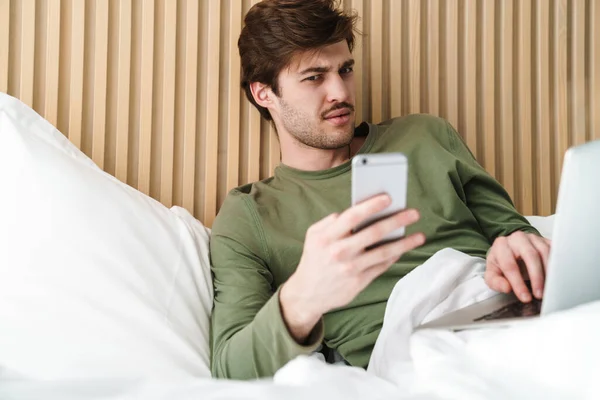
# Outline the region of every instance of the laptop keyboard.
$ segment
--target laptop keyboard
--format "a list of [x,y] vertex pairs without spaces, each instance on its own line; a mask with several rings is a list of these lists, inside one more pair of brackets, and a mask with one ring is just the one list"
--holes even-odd
[[542,301],[534,298],[530,303],[523,303],[518,300],[490,313],[476,319],[474,321],[503,319],[508,318],[532,316],[539,315],[541,308]]

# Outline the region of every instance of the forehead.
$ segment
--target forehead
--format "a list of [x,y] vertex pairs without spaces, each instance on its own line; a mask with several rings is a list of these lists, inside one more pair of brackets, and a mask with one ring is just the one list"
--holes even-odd
[[353,57],[345,40],[314,50],[306,51],[298,53],[293,56],[287,69],[289,73],[295,73],[311,67],[327,67],[336,68]]

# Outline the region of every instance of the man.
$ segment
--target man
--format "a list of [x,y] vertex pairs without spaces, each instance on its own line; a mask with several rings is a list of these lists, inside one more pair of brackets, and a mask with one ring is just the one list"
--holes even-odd
[[[242,84],[250,101],[275,125],[280,142],[282,161],[271,178],[231,190],[212,228],[211,249],[215,294],[212,318],[212,368],[214,376],[242,379],[270,376],[294,357],[315,351],[322,343],[338,352],[350,365],[366,367],[383,322],[386,302],[396,282],[443,247],[451,247],[474,256],[487,257],[486,283],[493,289],[504,292],[514,291],[525,302],[532,300],[519,267],[522,261],[532,282],[533,295],[540,299],[549,244],[518,214],[505,190],[479,165],[452,127],[442,119],[421,115],[403,117],[379,124],[354,124],[355,82],[352,53],[355,17],[338,10],[334,0],[265,0],[249,10],[238,43],[243,71]],[[409,161],[408,209],[352,235],[352,228],[390,203],[385,194],[350,208],[351,157],[356,153],[396,152],[406,153]],[[406,226],[406,238],[368,251],[364,249],[400,226]]]

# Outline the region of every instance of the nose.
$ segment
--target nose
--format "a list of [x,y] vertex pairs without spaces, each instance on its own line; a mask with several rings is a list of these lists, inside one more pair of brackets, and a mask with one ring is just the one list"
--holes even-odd
[[353,103],[351,96],[351,84],[350,80],[346,80],[338,74],[332,74],[332,76],[328,83],[327,88],[327,101],[332,103],[345,102]]

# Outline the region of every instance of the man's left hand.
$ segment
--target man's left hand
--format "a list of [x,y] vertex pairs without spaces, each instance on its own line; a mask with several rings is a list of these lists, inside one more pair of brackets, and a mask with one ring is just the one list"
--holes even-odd
[[521,302],[528,302],[532,300],[531,294],[524,280],[529,277],[533,294],[538,299],[542,298],[549,252],[550,252],[551,241],[534,234],[517,231],[505,237],[498,237],[494,242],[488,255],[486,269],[484,277],[487,284],[490,288],[499,292],[508,293],[512,290]]

